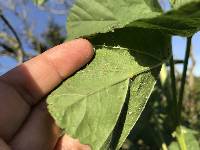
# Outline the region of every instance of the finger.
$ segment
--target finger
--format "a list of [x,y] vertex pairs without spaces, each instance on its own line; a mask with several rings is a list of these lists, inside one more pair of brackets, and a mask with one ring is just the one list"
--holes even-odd
[[0,135],[4,140],[9,141],[24,121],[26,117],[30,111],[30,104],[34,104],[38,102],[39,99],[45,95],[64,79],[70,75],[76,70],[89,61],[93,54],[92,47],[88,41],[81,39],[62,44],[56,47],[49,50],[45,53],[36,57],[12,70],[1,77],[0,78],[0,88],[1,92],[0,97]]
[[65,135],[61,138],[60,138],[56,146],[55,150],[91,150],[91,149],[88,145],[84,145],[79,142],[79,140],[71,138],[70,136],[66,135]]
[[55,125],[54,121],[50,116],[50,115],[47,110],[45,103],[41,103],[35,107],[27,121],[18,132],[15,136],[10,143],[11,147],[15,150],[53,150],[55,146],[60,135],[60,131],[58,127]]
[[93,54],[92,45],[86,40],[82,39],[78,39],[73,41],[65,43],[55,47],[36,57],[28,61],[12,70],[4,75],[3,74],[3,79],[10,83],[15,87],[16,87],[21,94],[30,104],[34,104],[38,102],[38,100],[48,93],[64,79],[69,76],[73,74],[75,71],[79,69],[88,62],[91,58]]

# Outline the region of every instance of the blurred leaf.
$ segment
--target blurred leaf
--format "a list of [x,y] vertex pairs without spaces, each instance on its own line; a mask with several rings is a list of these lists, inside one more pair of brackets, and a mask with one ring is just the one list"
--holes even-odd
[[177,142],[173,142],[169,145],[168,149],[171,150],[180,150],[179,146]]
[[195,136],[194,135],[195,131],[193,131],[190,129],[191,130],[187,129],[185,135],[184,133],[187,147],[188,150],[200,150],[200,146]]
[[40,6],[45,4],[48,0],[32,0],[34,4]]
[[163,64],[161,70],[160,74],[160,78],[162,86],[164,86],[168,75],[167,68],[165,64]]
[[[197,131],[195,131],[191,129],[189,129],[185,127],[181,128],[184,130],[185,131],[183,131],[186,144],[187,148],[187,150],[200,150],[200,146],[198,141],[197,140],[195,136],[196,133],[197,135]],[[180,150],[179,146],[177,142],[172,142],[169,147],[169,150]]]
[[200,0],[170,0],[171,3],[174,8],[178,8],[184,5],[194,2],[200,2]]

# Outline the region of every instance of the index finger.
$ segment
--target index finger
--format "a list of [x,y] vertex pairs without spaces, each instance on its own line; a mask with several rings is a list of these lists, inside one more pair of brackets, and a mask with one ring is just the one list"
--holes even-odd
[[0,135],[4,140],[9,141],[18,130],[24,122],[26,118],[30,111],[31,106],[37,103],[63,80],[73,74],[77,70],[87,63],[91,58],[93,54],[92,45],[86,40],[82,39],[78,39],[70,42],[65,43],[55,47],[36,57],[22,64],[0,77],[0,91],[1,89],[0,98],[0,103],[3,105],[0,105]]
[[77,70],[81,68],[84,65],[89,62],[93,55],[93,49],[91,44],[87,40],[83,39],[79,39],[59,45],[34,58],[15,68],[4,75],[3,76],[3,80],[14,86],[23,97],[27,100],[29,104],[34,104],[59,84],[63,80],[71,75]]

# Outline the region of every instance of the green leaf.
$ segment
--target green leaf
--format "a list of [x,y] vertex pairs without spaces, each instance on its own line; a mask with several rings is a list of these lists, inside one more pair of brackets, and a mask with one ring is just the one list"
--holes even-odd
[[182,128],[184,129],[184,133],[186,144],[188,150],[200,150],[200,146],[198,141],[195,136],[195,134],[198,134],[198,132],[194,130],[187,128]]
[[177,142],[172,142],[169,146],[169,148],[167,149],[172,150],[180,150],[179,145]]
[[200,2],[200,0],[170,0],[171,3],[174,8],[178,8],[184,5],[194,2]]
[[[123,47],[127,47],[133,51],[142,54],[147,55],[158,61],[162,61],[168,58],[170,54],[168,53],[169,38],[159,32],[155,32],[154,30],[143,29],[139,28],[124,28],[120,29],[115,29],[114,32],[110,32],[101,34],[98,34],[93,37],[89,37],[89,40],[96,45],[106,45],[111,47],[115,47],[119,46]],[[121,118],[125,118],[124,122],[119,119],[114,131],[110,136],[111,137],[110,141],[106,141],[106,142],[102,149],[107,149],[109,143],[112,149],[118,149],[124,141],[140,115],[148,99],[150,93],[155,82],[155,78],[153,78],[152,74],[154,74],[154,77],[159,73],[160,69],[152,71],[151,75],[150,77],[148,73],[139,75],[131,82],[130,87],[130,92],[127,109],[128,113],[122,111]],[[146,58],[146,64],[150,63]],[[138,58],[136,62],[141,62]],[[157,40],[160,43],[155,44]],[[132,88],[131,83],[134,86]],[[133,88],[137,90],[131,90]],[[136,86],[138,84],[139,88]],[[132,36],[137,35],[139,36]],[[145,59],[142,60],[145,61]]]
[[[200,146],[198,141],[195,136],[195,134],[198,134],[198,132],[188,128],[183,127],[182,129],[185,131],[183,131],[186,144],[188,150],[200,150]],[[180,150],[179,144],[176,142],[172,142],[169,146],[169,150]]]
[[[137,76],[130,85],[130,97],[127,106],[127,108],[123,110],[126,112],[126,116],[122,115],[124,120],[124,126],[122,122],[122,124],[119,123],[115,130],[113,131],[118,132],[113,135],[120,135],[119,132],[121,132],[121,136],[120,136],[119,140],[116,140],[117,136],[113,136],[114,138],[113,142],[114,141],[116,141],[117,147],[119,150],[125,140],[129,134],[131,130],[137,121],[143,110],[146,104],[149,97],[152,92],[154,85],[155,85],[157,76],[160,71],[160,66],[159,68],[152,70],[151,71]],[[123,125],[123,128],[119,128],[117,127],[121,126]],[[114,145],[113,149],[116,149]]]
[[[59,89],[65,91],[58,91],[48,99],[48,103],[53,105],[49,105],[48,107],[53,116],[56,120],[58,125],[65,130],[63,131],[75,138],[78,138],[81,142],[85,144],[89,144],[94,150],[99,148],[109,135],[113,129],[118,117],[125,98],[129,83],[129,80],[127,79],[120,81],[117,83],[100,88],[95,89],[95,85],[92,87],[88,86],[90,89],[80,83],[79,75],[83,76],[85,73],[79,73],[76,80],[76,75],[73,79],[76,81],[66,81],[62,86],[63,88],[66,87],[66,89]],[[90,86],[92,81],[92,79],[91,81],[87,81]],[[75,82],[79,82],[77,85],[74,85]],[[72,92],[65,92],[69,90]],[[69,88],[66,86],[70,86]],[[82,90],[80,91],[76,90]]]
[[[146,71],[150,70],[150,68],[158,67],[161,63],[156,60],[152,60],[152,58],[147,55],[135,54],[135,58],[131,56],[127,49],[123,49],[119,48],[111,49],[104,48],[97,50],[95,59],[83,70],[79,72],[74,76],[66,81],[47,98],[48,105],[48,109],[56,121],[57,124],[68,134],[75,138],[77,138],[83,143],[91,145],[92,149],[96,150],[100,148],[104,143],[107,139],[112,131],[116,123],[118,118],[127,94],[129,83],[133,77]],[[139,63],[145,63],[141,65],[135,61],[138,59],[142,61]],[[146,64],[146,60],[149,60],[150,63]]]
[[[151,9],[154,7],[152,2],[156,0],[100,0],[76,0],[76,1],[69,14],[67,23],[68,39],[73,39],[78,37],[83,36],[89,35],[97,33],[105,33],[109,31],[111,31],[116,28],[121,28],[128,24],[129,23],[135,20],[143,18],[149,18],[157,15],[158,13],[154,12],[153,13]],[[155,6],[155,1],[154,4]]]
[[115,29],[114,32],[110,32],[99,34],[97,34],[94,36],[87,37],[87,39],[91,41],[95,47],[98,47],[98,45],[105,45],[111,47],[119,47],[117,46],[124,47],[130,49],[139,53],[148,55],[160,61],[166,60],[169,56],[170,55],[169,51],[169,47],[170,37],[155,30],[143,29],[144,28],[126,27],[125,28],[119,29]]
[[124,26],[131,27],[135,27],[151,29],[156,29],[168,34],[186,36],[191,36],[196,32],[200,30],[200,0],[178,0],[174,1],[174,5],[175,9],[165,14],[159,15],[160,14],[152,11],[160,11],[160,7],[157,0],[129,0],[125,1],[117,0],[105,0],[97,2],[101,0],[77,0],[71,11],[68,19],[67,30],[69,32],[68,39],[72,39],[83,36],[87,36],[92,35],[98,33],[105,33],[109,31],[112,31],[117,28],[123,28]]
[[165,84],[167,79],[168,73],[166,64],[163,64],[160,72],[160,77],[161,85],[164,87]]
[[159,0],[145,0],[145,2],[149,5],[152,10],[152,11],[156,11],[161,12],[162,10],[162,9],[158,1]]
[[178,9],[175,9],[162,15],[149,19],[143,19],[136,21],[133,22],[126,26],[131,27],[139,27],[149,29],[156,29],[161,31],[162,32],[174,35],[189,36],[193,35],[196,32],[200,30],[200,1],[197,2],[191,1],[193,3],[187,3],[187,5],[180,5],[182,6]]
[[46,0],[32,0],[34,4],[39,6],[42,5],[48,1]]
[[69,39],[85,36],[90,40],[96,49],[96,53],[95,57],[90,64],[60,85],[47,99],[48,107],[49,111],[58,124],[63,130],[63,132],[68,134],[75,138],[79,139],[81,143],[90,145],[93,150],[106,149],[119,149],[122,144],[139,117],[146,103],[155,83],[162,64],[169,56],[168,48],[169,42],[169,38],[160,33],[153,30],[149,30],[133,27],[129,28],[125,26],[131,22],[143,18],[150,18],[159,14],[151,11],[158,6],[152,0],[127,0],[123,1],[119,0],[77,0],[70,13],[67,27],[69,34]]
[[[163,62],[169,55],[168,50],[169,39],[159,32],[135,28],[125,28],[123,29],[116,29],[113,36],[110,36],[112,32],[98,35],[89,39],[94,45],[96,49],[96,53],[95,57],[91,63],[83,69],[67,80],[47,98],[48,108],[53,117],[58,125],[62,128],[64,132],[75,138],[78,138],[83,144],[88,144],[95,150],[110,148],[115,147],[119,148],[124,141],[140,115],[146,103],[156,81],[156,78],[159,74],[160,68]],[[121,127],[121,135],[119,132],[115,132],[118,127]],[[133,34],[139,35],[134,37],[130,40],[129,35],[135,35]],[[124,121],[120,121],[121,116],[125,116]],[[123,108],[127,105],[127,113]],[[161,41],[156,45],[158,39]]]

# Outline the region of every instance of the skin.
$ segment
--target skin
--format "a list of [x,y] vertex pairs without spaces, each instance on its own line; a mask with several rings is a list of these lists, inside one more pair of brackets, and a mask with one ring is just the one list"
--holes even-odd
[[50,49],[44,53],[18,66],[0,77],[0,146],[0,150],[65,150],[90,150],[89,146],[81,144],[77,139],[73,139],[67,135],[60,138],[60,129],[58,128],[48,112],[45,101],[45,96],[65,79],[81,68],[83,66],[88,63],[94,54],[92,46],[87,40],[82,39],[78,39],[73,41],[67,42]]

